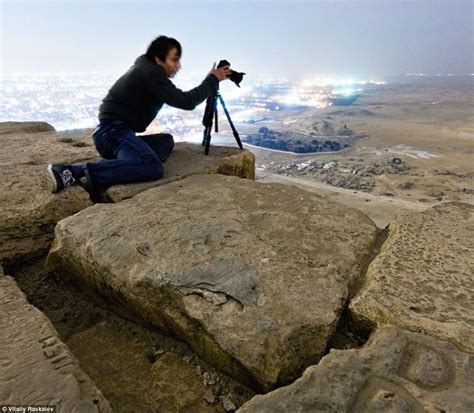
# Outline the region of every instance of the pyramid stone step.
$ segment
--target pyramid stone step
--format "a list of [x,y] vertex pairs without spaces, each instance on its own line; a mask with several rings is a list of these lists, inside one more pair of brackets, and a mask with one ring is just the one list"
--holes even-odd
[[474,412],[474,394],[471,390],[474,373],[474,356],[460,351],[450,344],[431,337],[390,326],[384,326],[376,331],[363,348],[351,350],[332,350],[318,365],[309,367],[300,378],[290,385],[276,390],[265,395],[256,396],[243,405],[237,412],[243,413],[323,412],[327,413],[362,412],[366,413],[387,412],[408,412],[412,413],[435,412]]
[[347,301],[350,289],[357,279],[372,248],[377,232],[374,223],[360,212],[328,201],[310,192],[277,184],[261,184],[250,180],[221,175],[196,175],[149,190],[118,204],[96,205],[58,223],[55,237],[45,268],[61,277],[70,277],[86,289],[107,298],[115,311],[135,316],[178,335],[212,363],[235,378],[267,389],[293,379],[306,367],[317,362],[325,350]]
[[412,331],[420,331],[451,342],[462,350],[474,352],[474,206],[466,203],[443,203],[422,212],[405,214],[390,225],[388,237],[380,253],[369,266],[365,286],[351,303],[349,308],[356,325],[394,324]]
[[90,379],[81,369],[78,362],[60,338],[48,318],[39,310],[28,303],[24,294],[19,288],[13,278],[0,273],[0,405],[31,405],[56,406],[56,412],[66,413],[73,412],[112,412],[108,402]]
[[236,147],[218,146],[212,146],[208,155],[204,155],[204,150],[201,144],[196,144],[184,142],[178,142],[165,165],[164,174],[162,179],[155,181],[140,183],[114,186],[108,189],[106,194],[109,200],[113,202],[118,202],[132,197],[139,193],[154,187],[163,185],[175,181],[180,180],[188,176],[199,174],[219,174],[237,176],[241,178],[255,179],[255,157],[253,153],[247,150],[242,150]]

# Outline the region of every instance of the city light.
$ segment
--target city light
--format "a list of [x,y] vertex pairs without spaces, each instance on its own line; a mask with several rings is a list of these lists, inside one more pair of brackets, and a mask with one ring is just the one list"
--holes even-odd
[[[90,73],[61,73],[57,74],[41,73],[15,73],[1,76],[2,86],[2,110],[0,121],[43,121],[51,124],[58,130],[85,128],[94,128],[97,124],[98,109],[108,90],[118,77],[116,73],[92,72]],[[230,82],[222,83],[220,90],[235,123],[271,122],[273,111],[296,110],[307,108],[324,108],[334,104],[332,95],[350,95],[362,93],[363,88],[385,84],[384,81],[341,79],[326,77],[315,77],[299,82],[291,82],[287,79],[275,79],[270,76],[259,75],[256,79],[248,76],[239,88]],[[203,103],[193,111],[184,111],[164,105],[158,116],[148,128],[146,133],[170,132],[179,140],[187,138],[192,135],[195,141],[202,133]],[[176,86],[183,90],[189,90],[203,81],[199,75],[176,78]],[[225,115],[221,113],[220,120]]]
[[344,89],[336,89],[332,91],[332,94],[334,94],[348,96],[355,94],[355,90],[351,88],[346,88]]

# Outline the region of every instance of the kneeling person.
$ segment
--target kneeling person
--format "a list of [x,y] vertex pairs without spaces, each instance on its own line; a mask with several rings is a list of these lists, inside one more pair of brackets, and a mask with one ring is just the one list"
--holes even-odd
[[52,192],[55,193],[78,183],[88,191],[93,202],[100,202],[102,192],[114,185],[133,183],[160,179],[163,175],[163,164],[168,158],[174,147],[173,137],[168,134],[160,134],[136,136],[136,132],[144,132],[156,116],[164,104],[186,110],[192,110],[215,92],[219,82],[228,78],[232,72],[228,65],[218,69],[214,64],[207,76],[200,85],[186,92],[177,88],[170,80],[181,68],[180,62],[182,51],[181,45],[176,39],[160,36],[151,43],[146,53],[137,58],[133,66],[115,82],[104,99],[99,110],[99,123],[93,133],[93,139],[96,149],[104,159],[99,161],[73,165],[53,164],[48,165],[48,175]]

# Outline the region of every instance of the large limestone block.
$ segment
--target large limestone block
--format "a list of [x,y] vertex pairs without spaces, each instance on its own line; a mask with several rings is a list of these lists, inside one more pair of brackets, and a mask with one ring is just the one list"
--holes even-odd
[[[80,162],[98,157],[90,140],[90,132],[85,130],[73,133],[39,132],[35,133],[13,132],[1,135],[2,147],[0,151],[0,221],[0,260],[13,261],[20,257],[47,251],[52,240],[57,221],[91,205],[88,195],[82,188],[76,187],[58,194],[51,194],[46,180],[46,167],[49,162]],[[0,130],[7,129],[5,124],[0,123]],[[22,124],[18,124],[14,130],[21,129]],[[28,122],[25,127],[29,128]]]
[[198,175],[149,190],[119,204],[97,205],[59,222],[56,228],[56,236],[46,263],[47,270],[63,276],[70,274],[84,287],[96,291],[109,298],[110,304],[116,311],[127,308],[157,326],[171,330],[191,344],[197,352],[237,379],[254,381],[266,388],[292,379],[307,366],[315,363],[324,352],[349,295],[349,287],[359,275],[376,236],[376,227],[366,216],[355,210],[327,201],[312,193],[278,184],[261,184],[253,181],[220,175]]
[[410,413],[437,412],[466,413],[474,411],[474,394],[472,390],[472,377],[474,377],[474,356],[457,350],[449,344],[424,335],[386,326],[376,331],[364,348],[355,350],[332,350],[318,365],[309,367],[300,378],[290,385],[267,394],[256,396],[241,407],[239,413],[317,412],[326,413],[376,413],[389,412]]
[[[93,161],[100,159],[91,139],[92,129],[55,132],[53,127],[46,123],[36,122],[0,122],[0,133],[2,141],[2,148],[0,152],[0,223],[0,261],[12,262],[21,257],[39,254],[47,250],[52,240],[55,224],[60,220],[92,205],[86,192],[81,187],[74,187],[57,194],[51,194],[47,182],[46,168],[48,163],[76,163]],[[208,158],[203,154],[202,146],[182,143],[177,143],[175,151],[165,165],[165,179],[148,183],[120,186],[110,190],[110,198],[116,202],[134,195],[153,186],[164,184],[190,174],[203,173],[224,173],[254,179],[254,156],[249,152],[234,148],[212,147]]]
[[113,202],[120,202],[148,189],[182,179],[190,175],[203,174],[217,174],[231,175],[254,180],[255,178],[255,157],[253,153],[235,147],[211,146],[208,156],[204,154],[204,150],[201,144],[183,143],[176,143],[174,150],[165,164],[164,175],[161,180],[130,185],[120,185],[112,187],[107,191],[107,197]]
[[0,405],[55,405],[57,412],[65,413],[100,412],[111,412],[110,407],[107,401],[85,373],[80,368],[78,363],[65,344],[61,342],[53,326],[44,314],[28,303],[25,296],[10,276],[0,276]]
[[362,326],[378,324],[395,324],[413,331],[420,331],[450,341],[466,351],[474,351],[474,206],[462,203],[446,203],[434,207],[424,212],[402,216],[390,225],[389,236],[380,253],[370,265],[365,286],[357,297],[351,302],[350,310],[355,322]]

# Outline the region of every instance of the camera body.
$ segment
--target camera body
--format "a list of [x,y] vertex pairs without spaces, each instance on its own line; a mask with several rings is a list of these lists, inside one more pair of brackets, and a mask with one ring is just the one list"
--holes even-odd
[[[234,82],[236,86],[240,87],[240,84],[243,79],[243,77],[246,73],[241,72],[237,72],[233,70],[231,70],[230,80]],[[230,64],[227,60],[223,59],[225,60],[221,60],[217,66],[217,68],[220,68],[226,66],[230,66]]]

